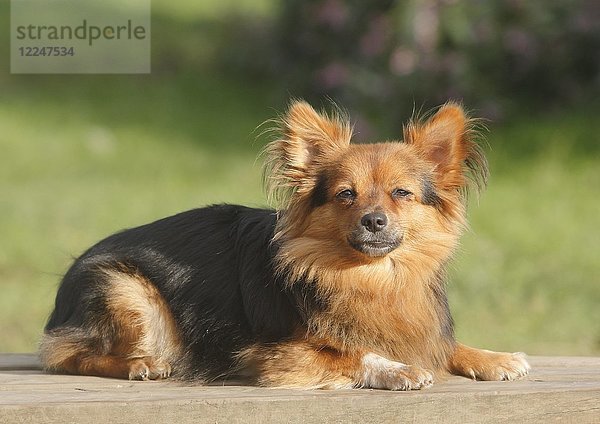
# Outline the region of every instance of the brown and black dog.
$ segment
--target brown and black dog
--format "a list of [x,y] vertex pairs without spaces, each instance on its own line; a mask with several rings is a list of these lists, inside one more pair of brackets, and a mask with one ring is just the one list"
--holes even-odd
[[446,103],[428,121],[413,121],[405,127],[403,141],[351,145],[352,128],[342,113],[320,114],[305,102],[295,101],[279,122],[279,137],[267,146],[266,186],[279,201],[279,210],[254,209],[233,205],[220,205],[192,210],[107,237],[78,258],[64,277],[39,350],[45,367],[51,371],[134,379],[153,379],[171,376],[202,381],[241,376],[258,385],[309,388],[340,388],[363,387],[397,390],[417,389],[431,385],[435,376],[454,374],[482,380],[511,380],[528,374],[529,366],[523,354],[500,353],[468,347],[455,341],[445,288],[445,270],[465,226],[465,197],[469,181],[483,187],[487,178],[487,162],[474,139],[473,123],[458,104]]

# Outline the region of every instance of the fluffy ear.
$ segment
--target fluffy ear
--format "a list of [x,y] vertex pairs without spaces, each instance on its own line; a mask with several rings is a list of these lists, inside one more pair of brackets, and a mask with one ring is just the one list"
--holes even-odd
[[447,103],[440,108],[437,113],[424,123],[416,123],[412,122],[404,128],[404,142],[413,145],[434,165],[434,173],[438,186],[443,189],[465,189],[469,177],[475,182],[478,188],[482,188],[486,184],[488,172],[486,160],[480,148],[472,139],[475,135],[473,129],[473,120],[469,119],[460,105],[453,103]]
[[316,112],[309,104],[303,101],[295,101],[290,104],[287,112],[278,122],[280,137],[266,147],[267,158],[265,172],[265,181],[268,193],[281,201],[285,199],[291,190],[298,193],[306,193],[312,190],[316,182],[319,165],[335,154],[349,145],[352,134],[352,129],[347,119],[344,119],[339,111],[331,115]]

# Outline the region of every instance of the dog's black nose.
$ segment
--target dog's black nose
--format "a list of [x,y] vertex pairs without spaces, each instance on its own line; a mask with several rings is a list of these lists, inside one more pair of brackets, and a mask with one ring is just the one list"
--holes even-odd
[[378,212],[375,212],[364,215],[361,220],[361,224],[369,231],[373,233],[379,232],[384,229],[388,222],[387,217],[384,213]]

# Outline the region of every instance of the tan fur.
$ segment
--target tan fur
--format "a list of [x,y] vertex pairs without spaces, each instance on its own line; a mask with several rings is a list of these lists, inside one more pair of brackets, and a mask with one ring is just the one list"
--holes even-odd
[[115,321],[122,324],[120,343],[115,345],[114,349],[122,355],[131,357],[152,356],[158,361],[169,362],[180,355],[180,343],[176,326],[168,306],[154,285],[139,275],[131,275],[112,270],[106,272],[111,286],[110,290],[111,294],[108,299],[108,308],[112,313]]
[[472,348],[458,343],[449,363],[449,369],[453,374],[460,375],[471,378],[475,380],[513,380],[521,377],[529,373],[530,367],[525,358],[524,354],[519,352],[515,353],[494,352],[487,350]]
[[100,332],[110,333],[110,341],[100,335],[86,335],[88,343],[81,343],[82,335],[76,336],[63,329],[59,332],[51,332],[43,337],[40,349],[40,355],[45,368],[55,371],[64,371],[70,373],[134,379],[151,379],[168,377],[171,372],[171,364],[181,356],[181,344],[176,326],[168,306],[156,288],[142,276],[130,272],[110,269],[103,271],[106,279],[107,301],[108,316],[101,318],[103,321],[97,323]]
[[440,108],[432,118],[425,122],[414,119],[404,126],[403,136],[405,142],[418,148],[425,158],[436,164],[435,170],[440,184],[447,189],[454,189],[464,192],[468,182],[474,183],[478,191],[486,186],[489,175],[487,161],[479,144],[473,141],[479,137],[478,127],[480,127],[480,120],[468,117],[459,103],[449,102]]
[[334,389],[356,387],[361,357],[360,352],[343,353],[330,347],[326,341],[313,338],[305,338],[298,335],[296,340],[278,343],[263,345],[258,344],[250,347],[239,353],[238,360],[241,368],[245,369],[247,373],[254,377],[256,384],[267,386],[307,388],[325,388]]

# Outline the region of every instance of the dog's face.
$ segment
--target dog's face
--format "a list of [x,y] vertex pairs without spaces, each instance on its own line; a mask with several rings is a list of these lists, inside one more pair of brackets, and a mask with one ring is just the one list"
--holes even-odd
[[466,185],[465,166],[480,167],[480,176],[485,179],[485,161],[474,144],[468,140],[469,122],[461,108],[453,104],[443,106],[427,123],[409,124],[405,129],[403,142],[391,142],[371,144],[350,144],[351,128],[345,120],[316,113],[307,103],[293,103],[283,120],[284,132],[282,139],[271,144],[269,151],[273,172],[270,177],[275,188],[291,188],[292,193],[278,232],[294,252],[290,255],[319,255],[341,266],[373,262],[385,257],[400,261],[419,253],[443,262],[455,247],[464,218],[461,190]]
[[[431,181],[431,172],[426,163],[412,152],[408,146],[400,143],[385,143],[387,144],[353,145],[340,152],[340,157],[319,172],[317,183],[312,195],[312,204],[314,209],[310,214],[308,227],[305,234],[313,234],[318,237],[338,238],[340,244],[346,243],[351,248],[369,257],[381,257],[391,253],[400,246],[427,214],[427,209],[436,198]],[[323,234],[323,228],[328,234]]]

